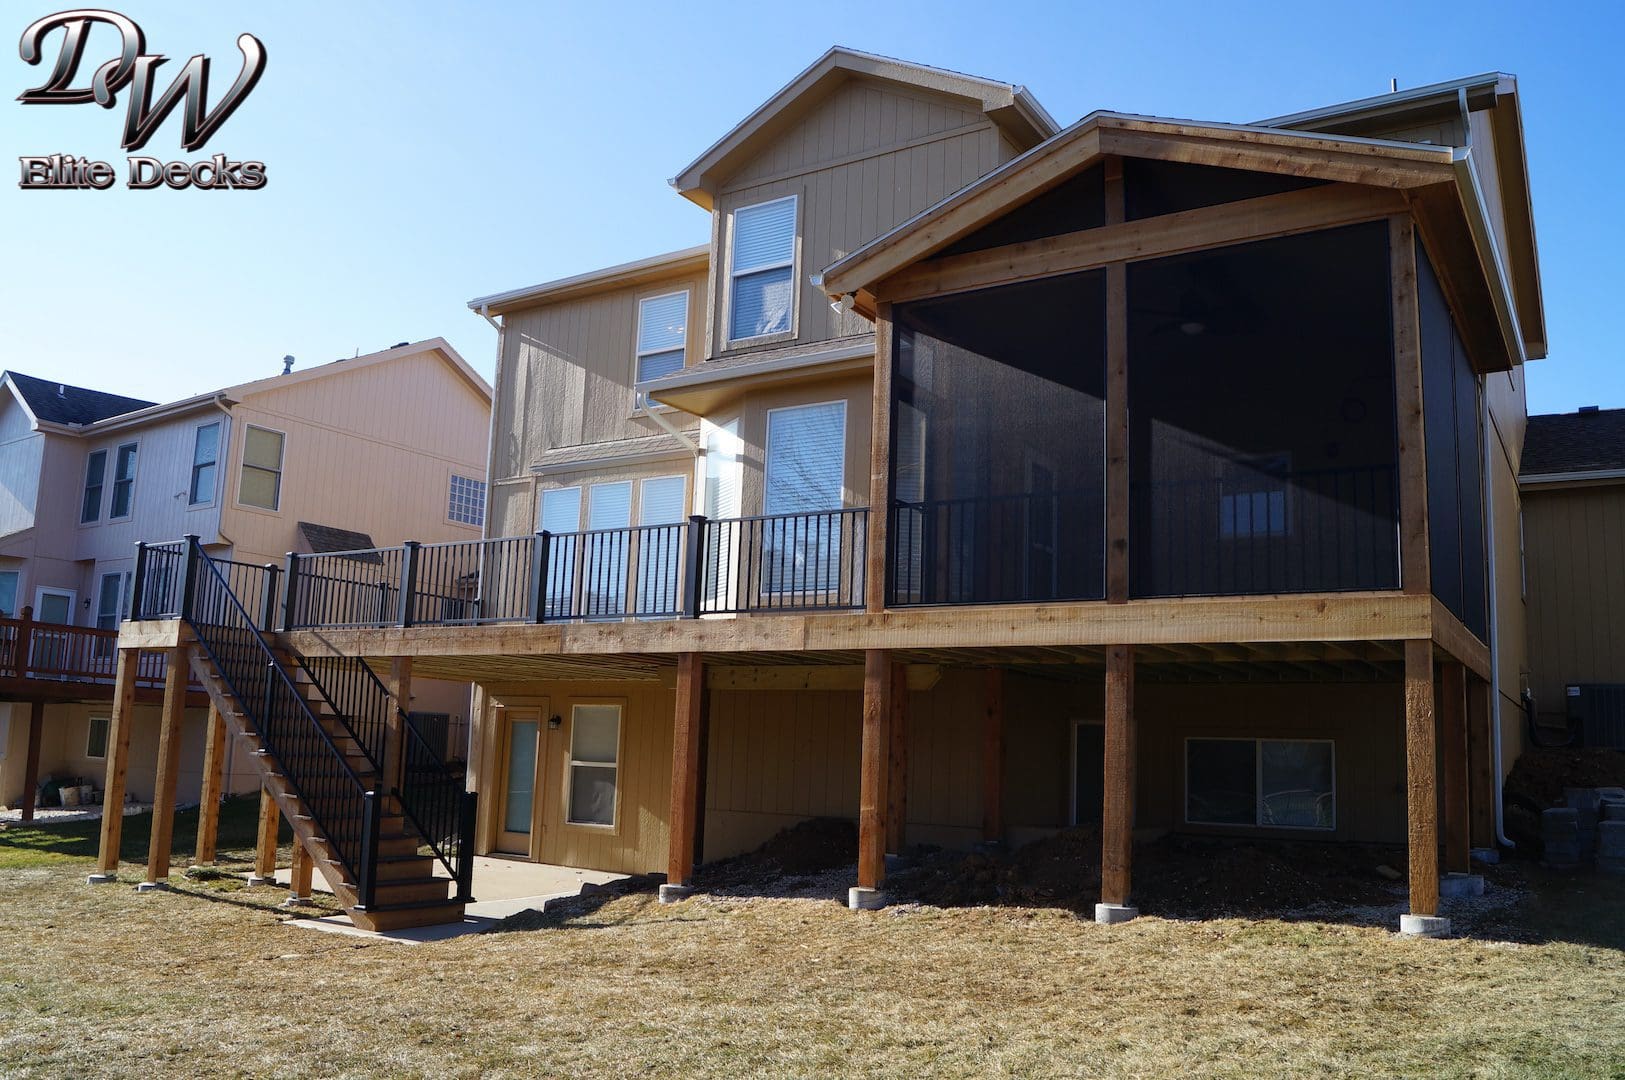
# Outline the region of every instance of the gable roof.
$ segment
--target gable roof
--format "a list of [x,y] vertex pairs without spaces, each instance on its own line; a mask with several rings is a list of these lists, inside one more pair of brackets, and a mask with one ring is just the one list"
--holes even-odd
[[296,524],[298,532],[312,554],[364,551],[368,552],[376,547],[370,534],[311,522],[300,521]]
[[1053,135],[1060,127],[1024,87],[835,46],[739,123],[669,182],[679,193],[704,208],[711,209],[716,186],[767,141],[781,133],[807,109],[849,78],[864,77],[897,83],[966,100],[977,107],[1008,134],[1019,149],[1025,149]]
[[538,303],[571,299],[613,289],[625,288],[707,269],[709,265],[709,243],[553,280],[535,285],[475,298],[466,303],[469,309],[488,318]]
[[1529,416],[1520,468],[1520,481],[1587,473],[1625,474],[1625,408]]
[[10,383],[35,421],[66,425],[85,425],[152,406],[152,402],[71,385],[7,370],[0,373],[0,379]]

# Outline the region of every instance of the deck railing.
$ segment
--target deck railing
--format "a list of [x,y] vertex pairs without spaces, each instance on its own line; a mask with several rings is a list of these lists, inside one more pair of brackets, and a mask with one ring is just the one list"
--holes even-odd
[[[70,626],[34,621],[31,608],[24,607],[21,618],[0,618],[0,677],[112,685],[115,680],[118,631],[98,628]],[[137,663],[137,686],[141,688],[162,688],[165,676],[165,656],[160,652],[143,651]]]

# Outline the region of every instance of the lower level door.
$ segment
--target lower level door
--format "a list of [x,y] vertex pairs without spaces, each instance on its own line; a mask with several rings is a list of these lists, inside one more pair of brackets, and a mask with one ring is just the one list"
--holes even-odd
[[510,709],[504,710],[499,813],[496,849],[501,852],[533,857],[536,849],[541,784],[545,709]]
[[1102,724],[1079,721],[1074,723],[1073,758],[1073,793],[1072,824],[1095,824],[1101,822],[1104,790],[1104,728]]

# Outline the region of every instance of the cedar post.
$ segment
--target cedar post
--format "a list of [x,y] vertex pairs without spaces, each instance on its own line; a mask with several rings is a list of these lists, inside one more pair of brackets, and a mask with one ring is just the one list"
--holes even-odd
[[1412,916],[1437,916],[1439,902],[1437,796],[1432,642],[1423,638],[1405,641],[1405,706],[1409,863],[1409,901]]
[[891,665],[891,719],[889,735],[889,772],[887,790],[888,797],[886,850],[890,853],[901,853],[906,846],[907,792],[907,724],[908,700],[907,667],[899,662]]
[[1439,750],[1443,758],[1444,870],[1449,873],[1467,873],[1471,872],[1470,857],[1468,770],[1468,740],[1466,716],[1466,682],[1464,665],[1454,660],[1441,664],[1441,701]]
[[97,871],[88,877],[90,884],[116,881],[119,863],[130,737],[140,654],[138,649],[120,649],[117,656],[114,698],[110,722]]
[[664,901],[671,902],[687,895],[692,884],[704,812],[703,759],[707,749],[707,697],[703,656],[696,652],[684,652],[678,657],[671,783],[671,810],[668,849],[667,882],[660,895]]
[[1470,806],[1470,839],[1473,847],[1488,849],[1496,847],[1494,804],[1496,790],[1500,784],[1500,777],[1495,775],[1492,753],[1493,721],[1492,698],[1493,686],[1487,681],[1469,676],[1467,691],[1467,718],[1469,773],[1468,791]]
[[195,855],[195,864],[206,865],[215,863],[220,804],[226,755],[224,719],[211,701],[206,722],[206,736]]
[[888,534],[891,514],[890,471],[893,380],[892,316],[890,303],[879,303],[877,307],[875,326],[875,350],[873,384],[869,501],[865,562],[865,608],[871,612],[885,611],[888,589]]
[[1112,922],[1135,914],[1130,907],[1133,828],[1136,787],[1136,723],[1134,711],[1134,660],[1132,646],[1118,645],[1106,649],[1104,720],[1104,795],[1102,811],[1102,906],[1097,909],[1097,921]]
[[[888,650],[870,649],[865,652],[861,747],[858,874],[858,888],[871,897],[884,883],[887,827],[890,733],[892,706],[891,654]],[[873,906],[855,895],[850,900],[852,907]]]
[[390,696],[390,707],[386,716],[383,755],[379,782],[383,793],[387,794],[400,787],[406,734],[404,730],[405,714],[410,710],[412,672],[413,662],[411,657],[393,657],[385,686]]
[[991,843],[1001,842],[1003,834],[1004,687],[1004,669],[996,667],[985,669],[985,688],[983,736],[983,841]]
[[277,861],[277,848],[280,814],[276,801],[269,788],[262,786],[254,870],[248,882],[252,885],[274,884]]
[[1392,306],[1399,484],[1400,546],[1400,579],[1403,592],[1412,595],[1431,595],[1428,527],[1426,454],[1414,223],[1404,214],[1389,219]]
[[177,785],[189,670],[186,646],[166,650],[166,670],[153,807],[145,885],[154,886],[167,880],[170,868]]
[[30,713],[21,814],[23,822],[33,821],[35,815],[45,704],[44,700],[36,700],[30,703]]
[[304,845],[296,836],[294,841],[290,877],[290,890],[289,903],[308,902],[311,898],[313,879],[314,862]]
[[[1106,421],[1106,598],[1109,603],[1125,603],[1129,595],[1129,433],[1126,265],[1120,262],[1106,266],[1106,346],[1107,350]],[[1121,224],[1125,217],[1122,158],[1110,155],[1103,162],[1106,224]]]

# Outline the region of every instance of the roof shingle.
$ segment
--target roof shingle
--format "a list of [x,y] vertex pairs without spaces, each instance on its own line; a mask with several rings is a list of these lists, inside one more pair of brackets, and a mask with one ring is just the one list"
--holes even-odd
[[17,389],[36,418],[42,422],[84,425],[152,406],[157,403],[65,384],[6,370],[6,375]]
[[1625,408],[1571,413],[1529,416],[1520,470],[1522,478],[1544,475],[1625,469]]

